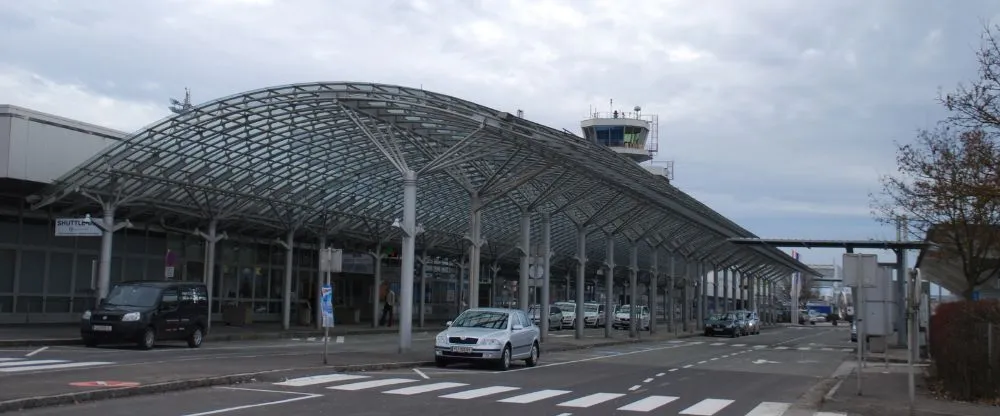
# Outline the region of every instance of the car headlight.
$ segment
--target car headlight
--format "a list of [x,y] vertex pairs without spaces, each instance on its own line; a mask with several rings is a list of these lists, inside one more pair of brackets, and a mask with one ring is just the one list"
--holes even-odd
[[91,315],[92,315],[90,310],[87,310],[82,314],[81,319],[86,320],[87,320],[91,319]]
[[485,345],[500,345],[502,344],[500,340],[499,339],[485,338],[481,340],[481,343]]
[[138,312],[131,312],[124,314],[122,317],[122,321],[125,322],[131,322],[138,321],[140,318],[141,314]]
[[437,335],[435,339],[436,343],[437,344],[441,345],[442,344],[447,344],[447,337],[444,335]]

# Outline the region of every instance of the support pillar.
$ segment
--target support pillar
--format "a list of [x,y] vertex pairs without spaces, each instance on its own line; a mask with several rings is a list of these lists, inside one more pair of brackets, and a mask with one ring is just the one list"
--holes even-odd
[[656,333],[657,312],[658,300],[658,289],[657,287],[659,274],[658,269],[658,252],[657,247],[650,245],[651,251],[649,278],[649,285],[648,289],[649,293],[650,325],[649,330],[651,335]]
[[587,262],[586,249],[587,230],[585,225],[579,225],[577,233],[577,246],[578,252],[576,258],[578,265],[576,280],[576,297],[575,304],[576,306],[575,339],[582,339],[584,335],[584,328],[585,322],[584,317],[585,313],[584,306],[586,262]]
[[382,283],[382,278],[381,274],[382,268],[382,262],[384,255],[382,252],[382,244],[380,242],[376,244],[375,252],[368,252],[373,257],[374,265],[374,272],[372,300],[372,310],[373,314],[372,319],[372,327],[375,328],[379,326],[379,322],[382,309],[382,305],[380,295],[380,290]]
[[722,312],[726,312],[726,313],[730,311],[729,305],[730,299],[729,285],[731,272],[729,268],[724,269],[721,281],[723,290],[723,305]]
[[419,318],[419,328],[425,328],[425,308],[427,283],[426,280],[429,260],[426,248],[425,248],[420,259],[421,267],[420,285]]
[[[314,325],[317,330],[321,330],[323,322],[322,321],[323,314],[322,309],[322,289],[325,282],[324,276],[326,273],[322,271],[321,259],[323,257],[319,255],[317,257],[317,271],[315,289],[315,305],[313,313],[314,313]],[[326,233],[321,233],[319,237],[317,253],[321,253],[326,247]]]
[[713,270],[713,306],[712,313],[717,313],[721,311],[720,302],[720,274],[721,270],[719,269],[718,265],[714,265]]
[[195,232],[204,239],[206,243],[206,257],[205,261],[206,267],[206,271],[204,279],[208,293],[208,299],[209,317],[206,323],[206,334],[211,328],[211,320],[213,304],[212,300],[214,287],[215,256],[216,243],[226,238],[225,234],[221,235],[217,235],[218,220],[213,218],[209,221],[208,234],[197,231]]
[[541,252],[543,264],[543,280],[541,290],[541,298],[540,321],[542,325],[540,336],[543,343],[546,340],[549,329],[549,319],[546,318],[550,315],[550,285],[551,281],[550,277],[551,265],[551,221],[549,213],[541,213],[541,235],[542,243]]
[[667,319],[668,331],[672,332],[676,334],[676,328],[674,320],[676,307],[675,304],[676,287],[675,278],[675,259],[676,255],[674,253],[670,253],[669,258],[669,273],[667,281],[668,289],[666,293],[667,299]]
[[110,279],[111,263],[113,244],[113,236],[116,231],[131,225],[129,221],[119,223],[115,223],[115,216],[116,204],[104,202],[103,204],[103,218],[100,220],[91,219],[91,222],[99,228],[102,232],[101,248],[100,257],[98,268],[97,297],[95,305],[99,305],[102,300],[107,298],[110,287]]
[[614,261],[615,251],[615,243],[614,234],[610,233],[606,233],[606,256],[604,265],[606,269],[604,286],[606,294],[605,301],[605,311],[604,334],[605,338],[611,338],[613,333],[612,328],[614,317],[614,273],[615,265]]
[[639,301],[638,296],[639,292],[638,287],[638,242],[632,241],[630,249],[629,280],[630,286],[630,316],[629,337],[634,338],[638,337],[638,332],[641,328],[641,315],[639,312]]
[[293,275],[294,245],[294,241],[295,229],[290,229],[287,232],[285,241],[278,241],[286,249],[285,268],[283,283],[282,304],[282,328],[286,330],[290,329],[291,317],[291,292]]
[[399,307],[399,354],[410,352],[412,340],[414,271],[415,259],[415,238],[419,232],[416,222],[416,209],[417,175],[415,171],[407,169],[403,173],[403,212],[402,225],[403,229],[401,249],[401,267]]
[[[529,277],[531,248],[530,243],[531,221],[530,212],[526,210],[521,212],[520,225],[520,241],[519,245],[520,255],[520,264],[518,290],[518,308],[528,314],[530,306],[529,302],[530,286],[530,282]],[[540,321],[547,321],[548,315],[540,316]]]
[[698,264],[700,287],[700,296],[699,300],[700,304],[699,311],[699,317],[696,323],[696,327],[700,328],[703,327],[705,319],[707,318],[708,308],[708,300],[707,269],[704,262],[699,262]]
[[470,196],[471,203],[470,224],[469,238],[471,243],[469,251],[469,292],[467,304],[469,308],[478,308],[479,292],[479,281],[481,270],[481,248],[482,244],[481,231],[481,213],[482,203],[478,192],[473,192]]

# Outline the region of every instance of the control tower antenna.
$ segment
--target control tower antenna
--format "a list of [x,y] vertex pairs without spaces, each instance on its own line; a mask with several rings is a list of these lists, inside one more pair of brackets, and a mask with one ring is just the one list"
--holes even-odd
[[169,107],[170,111],[176,114],[181,114],[185,113],[189,111],[194,107],[191,102],[191,96],[189,88],[185,87],[185,96],[183,102],[177,100],[172,98],[170,100],[171,105]]

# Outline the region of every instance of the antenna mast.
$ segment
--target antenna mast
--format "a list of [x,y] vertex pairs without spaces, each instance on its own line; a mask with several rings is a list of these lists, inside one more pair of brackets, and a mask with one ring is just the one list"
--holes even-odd
[[170,100],[171,105],[169,107],[170,111],[176,114],[183,114],[189,111],[194,107],[191,103],[191,96],[189,88],[185,87],[185,96],[183,102],[177,100],[172,98]]

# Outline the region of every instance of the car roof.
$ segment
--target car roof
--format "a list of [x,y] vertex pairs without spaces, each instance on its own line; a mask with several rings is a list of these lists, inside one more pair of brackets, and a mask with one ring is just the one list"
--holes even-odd
[[520,309],[506,308],[483,307],[479,308],[471,308],[465,311],[477,311],[494,312],[511,313],[519,310]]

